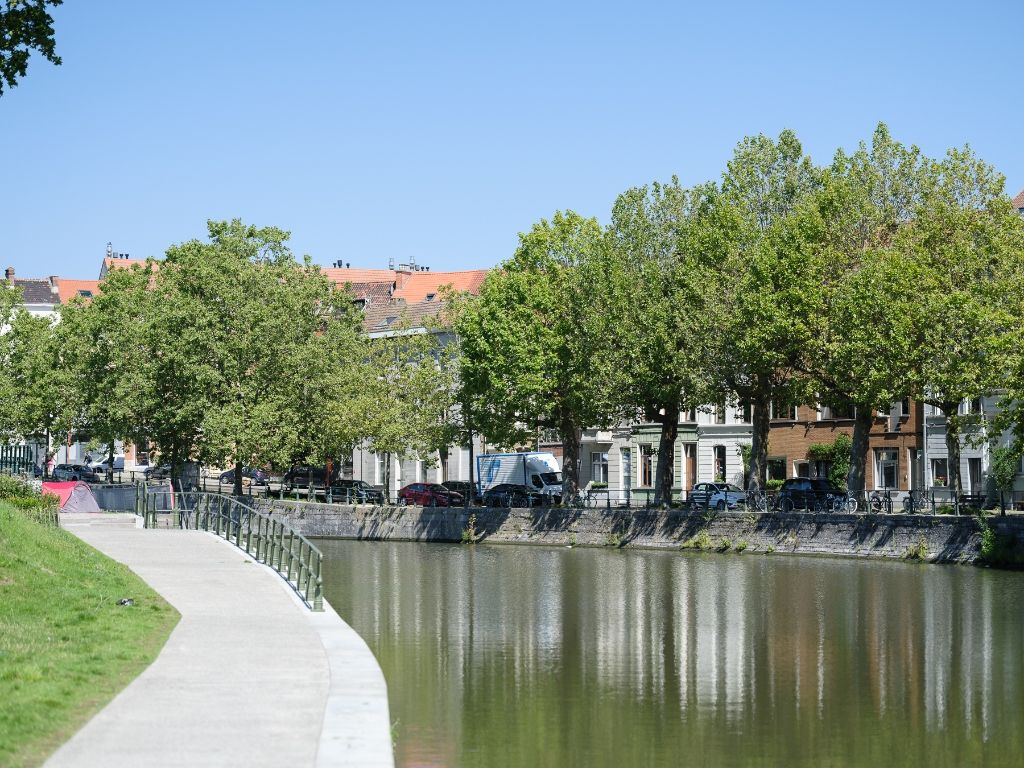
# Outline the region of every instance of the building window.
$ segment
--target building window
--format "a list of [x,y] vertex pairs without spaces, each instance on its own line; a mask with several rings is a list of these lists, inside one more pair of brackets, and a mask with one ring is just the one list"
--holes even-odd
[[797,461],[795,464],[795,476],[799,478],[810,478],[810,463],[807,461]]
[[828,478],[832,467],[832,462],[827,460],[815,460],[813,464],[813,477],[818,478]]
[[899,415],[902,417],[910,417],[910,398],[904,398],[900,401],[899,408]]
[[783,399],[780,399],[771,401],[770,408],[770,420],[797,420],[797,409],[796,405],[789,403]]
[[716,406],[715,415],[715,424],[726,424],[726,407],[724,403],[722,403]]
[[932,483],[937,486],[946,486],[948,483],[948,464],[946,458],[933,458],[931,461]]
[[966,413],[972,415],[981,415],[983,412],[982,398],[978,397],[967,400],[967,406]]
[[692,408],[685,412],[683,420],[688,423],[695,423],[697,420],[697,408]]
[[898,488],[898,451],[894,449],[876,449],[875,454],[876,458],[875,471],[875,485],[877,489],[883,489]]
[[632,486],[632,448],[623,448],[621,451],[621,461],[622,485],[624,489],[628,491]]
[[981,457],[972,457],[968,459],[968,470],[970,486],[970,493],[975,494],[979,494],[983,492],[982,474]]
[[726,460],[726,450],[725,446],[720,445],[714,447],[714,478],[716,482],[724,482],[726,478],[727,467]]
[[599,482],[608,483],[608,452],[591,452],[591,480],[594,482]]
[[849,404],[841,404],[837,405],[825,404],[820,405],[820,420],[829,420],[852,419],[856,416],[853,407]]
[[654,461],[654,450],[652,445],[648,444],[640,444],[640,487],[653,487],[654,473],[655,468]]
[[752,407],[750,401],[746,401],[741,404],[741,413],[742,423],[748,424],[752,422]]
[[766,478],[769,480],[786,480],[786,457],[768,457],[766,467]]

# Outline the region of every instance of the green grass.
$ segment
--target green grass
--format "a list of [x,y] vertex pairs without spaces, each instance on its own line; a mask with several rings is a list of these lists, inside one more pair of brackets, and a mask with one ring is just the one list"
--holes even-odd
[[[0,502],[0,692],[0,765],[23,766],[38,765],[154,660],[180,615],[126,567],[111,560],[67,532],[38,524],[6,502]],[[135,606],[118,606],[118,599],[132,597]]]

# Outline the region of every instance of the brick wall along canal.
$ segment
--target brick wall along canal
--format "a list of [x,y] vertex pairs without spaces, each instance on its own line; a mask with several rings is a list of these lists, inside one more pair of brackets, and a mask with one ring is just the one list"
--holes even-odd
[[1024,747],[1024,574],[959,566],[935,567],[893,562],[622,550],[321,540],[326,557],[326,597],[369,643],[387,677],[398,765],[495,766],[766,766],[1019,766]]

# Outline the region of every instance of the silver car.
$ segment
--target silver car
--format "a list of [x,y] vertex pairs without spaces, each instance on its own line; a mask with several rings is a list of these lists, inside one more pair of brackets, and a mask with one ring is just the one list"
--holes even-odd
[[705,482],[696,484],[690,492],[688,498],[691,509],[714,509],[718,511],[731,510],[745,507],[746,501],[745,492],[736,485],[722,482]]

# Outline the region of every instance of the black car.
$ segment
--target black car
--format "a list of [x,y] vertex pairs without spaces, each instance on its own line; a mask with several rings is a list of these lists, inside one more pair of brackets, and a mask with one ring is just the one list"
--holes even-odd
[[[248,480],[250,484],[269,486],[270,477],[268,473],[260,469],[243,466],[242,471],[242,476],[244,480]],[[234,484],[235,470],[231,469],[222,473],[219,477],[219,483],[224,484]]]
[[482,504],[487,507],[525,507],[544,506],[550,504],[550,498],[525,485],[513,484],[500,484],[492,487],[483,493]]
[[856,509],[856,502],[846,492],[834,485],[826,478],[792,478],[785,480],[775,500],[775,507],[784,513],[795,510],[818,511],[848,511]]
[[167,464],[163,464],[156,466],[149,466],[144,471],[144,477],[147,481],[154,480],[167,479],[171,477],[171,465]]
[[340,479],[334,481],[330,487],[331,500],[336,503],[341,502],[384,505],[384,493],[363,480]]
[[475,484],[465,481],[443,481],[442,485],[450,491],[457,493],[465,499],[470,499],[472,504],[477,504],[481,503],[481,497],[476,491]]
[[282,482],[287,491],[299,488],[325,489],[337,481],[338,469],[333,467],[328,480],[327,467],[322,465],[318,466],[304,465],[296,465],[289,469],[283,477]]

